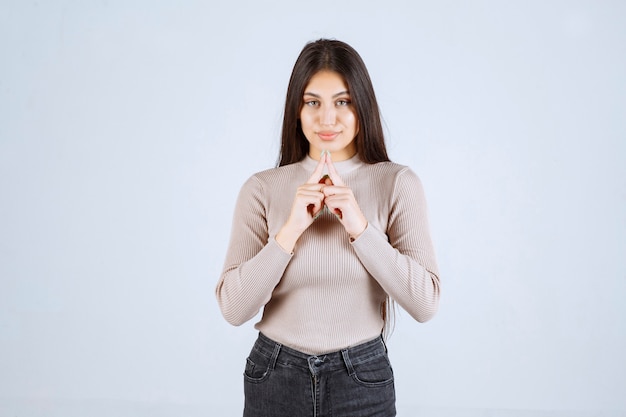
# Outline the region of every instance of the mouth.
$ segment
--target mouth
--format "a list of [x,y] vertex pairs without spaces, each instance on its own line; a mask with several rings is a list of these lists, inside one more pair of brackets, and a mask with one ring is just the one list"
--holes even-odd
[[326,141],[330,141],[336,138],[340,133],[341,132],[325,131],[321,131],[316,133],[321,140]]

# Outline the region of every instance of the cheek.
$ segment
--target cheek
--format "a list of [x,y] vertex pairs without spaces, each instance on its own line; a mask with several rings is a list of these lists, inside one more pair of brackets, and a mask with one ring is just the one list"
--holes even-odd
[[357,116],[353,113],[351,113],[350,116],[350,125],[353,129],[356,135],[357,132],[358,134],[359,129],[359,125]]

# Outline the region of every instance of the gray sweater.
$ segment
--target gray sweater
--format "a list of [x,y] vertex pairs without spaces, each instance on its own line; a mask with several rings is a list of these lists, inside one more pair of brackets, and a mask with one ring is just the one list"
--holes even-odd
[[236,204],[230,241],[222,274],[216,288],[216,296],[223,315],[230,324],[239,325],[253,318],[263,306],[263,318],[254,326],[272,339],[287,346],[309,354],[320,354],[335,351],[370,340],[380,335],[384,324],[381,307],[388,295],[419,322],[431,319],[437,310],[440,292],[438,270],[428,226],[426,203],[420,179],[408,168],[391,162],[365,164],[356,156],[348,160],[333,163],[345,183],[352,190],[361,210],[368,221],[368,226],[358,238],[351,242],[347,233],[334,215],[325,210],[300,237],[292,253],[286,253],[273,238],[288,219],[297,187],[306,182],[318,163],[308,156],[298,163],[271,169],[255,174],[243,185]]

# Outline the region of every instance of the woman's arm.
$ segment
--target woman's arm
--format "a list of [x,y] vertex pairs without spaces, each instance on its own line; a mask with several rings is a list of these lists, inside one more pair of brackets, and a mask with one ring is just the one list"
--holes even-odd
[[280,281],[291,258],[295,244],[301,235],[312,223],[323,207],[324,194],[320,191],[325,185],[318,183],[326,163],[321,157],[317,166],[306,183],[298,187],[294,197],[289,217],[276,236],[269,236],[267,207],[270,196],[258,177],[254,176],[247,181],[242,188],[236,206],[230,243],[223,272],[216,289],[216,294],[222,313],[229,323],[239,325],[255,316],[261,307],[270,300],[273,290]]
[[440,285],[439,274],[428,224],[426,201],[420,180],[410,169],[405,168],[397,174],[391,198],[391,208],[386,233],[375,229],[370,223],[364,231],[352,244],[361,262],[372,276],[376,279],[383,289],[413,317],[420,322],[428,321],[437,311],[440,294]]
[[216,297],[223,315],[230,324],[240,325],[253,318],[270,299],[274,289],[279,282],[291,258],[291,254],[283,250],[274,239],[269,237],[266,216],[265,194],[261,183],[256,177],[252,177],[243,185],[236,203],[230,240],[223,271],[216,288]]

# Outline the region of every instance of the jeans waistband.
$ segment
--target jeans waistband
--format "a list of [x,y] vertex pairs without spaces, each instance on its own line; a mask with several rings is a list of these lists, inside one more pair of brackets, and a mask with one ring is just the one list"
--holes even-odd
[[328,371],[343,368],[347,368],[350,374],[354,371],[351,366],[366,362],[381,355],[386,355],[387,348],[381,335],[376,338],[358,345],[333,352],[317,355],[311,355],[285,346],[269,338],[260,332],[258,338],[254,345],[253,349],[271,359],[269,367],[274,368],[275,364],[279,363],[283,365],[307,368],[314,374],[321,369]]

